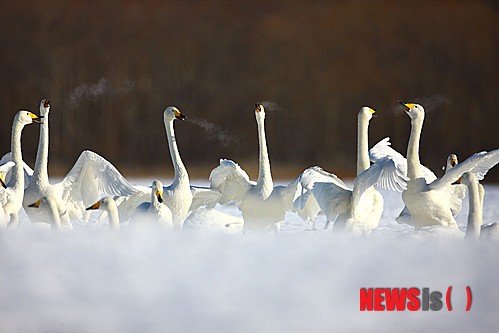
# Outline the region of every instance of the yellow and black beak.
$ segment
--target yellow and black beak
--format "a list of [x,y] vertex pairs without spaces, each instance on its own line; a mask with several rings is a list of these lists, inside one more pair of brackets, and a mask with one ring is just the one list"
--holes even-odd
[[186,119],[187,117],[178,110],[175,110],[175,118],[178,120],[182,120],[182,121]]
[[30,112],[30,116],[33,122],[34,123],[43,124],[43,120],[42,122],[43,116],[38,116],[35,114]]
[[3,173],[0,173],[0,183],[3,188],[7,188],[6,183],[5,185],[4,177]]
[[255,112],[259,112],[258,113],[262,111],[263,106],[261,104],[257,103],[255,103]]
[[455,167],[458,163],[457,159],[451,159],[450,164],[452,167]]
[[156,196],[159,203],[163,203],[163,201],[162,192],[160,191],[156,191]]
[[28,207],[36,208],[40,208],[39,207],[41,203],[41,199],[32,204],[28,205]]
[[376,113],[376,109],[370,108],[369,108],[371,113],[373,117],[377,117],[378,116],[374,113]]
[[92,210],[99,209],[100,205],[100,202],[96,202],[95,204],[91,205],[91,206],[86,208],[86,210]]
[[402,105],[405,112],[409,112],[410,110],[413,106],[413,104],[405,103],[399,100],[398,103]]

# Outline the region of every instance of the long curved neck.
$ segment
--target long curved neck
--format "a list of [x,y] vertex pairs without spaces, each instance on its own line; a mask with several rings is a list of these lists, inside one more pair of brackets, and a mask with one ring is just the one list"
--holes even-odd
[[49,121],[48,117],[49,115],[48,113],[44,115],[43,125],[41,125],[38,148],[36,158],[33,176],[32,175],[32,180],[38,184],[49,184],[48,171],[48,160],[49,138]]
[[411,179],[415,179],[423,177],[421,167],[419,156],[419,149],[421,133],[423,125],[424,120],[424,116],[420,116],[411,120],[411,131],[409,140],[408,144],[407,155],[407,176]]
[[119,216],[118,209],[116,205],[117,204],[109,204],[108,207],[109,227],[114,230],[119,229]]
[[257,119],[258,132],[259,146],[259,173],[257,185],[266,191],[268,191],[268,195],[272,191],[273,185],[269,158],[266,140],[264,121],[263,119]]
[[53,230],[60,230],[61,228],[61,221],[59,211],[55,202],[51,201],[49,203],[50,215],[52,219],[51,228]]
[[24,175],[22,155],[21,148],[21,136],[24,125],[20,123],[16,115],[13,123],[11,137],[11,145],[12,159],[15,164],[13,167],[12,176],[10,181],[8,185],[13,188],[18,189],[24,190]]
[[368,169],[370,165],[368,150],[368,131],[369,121],[366,117],[360,116],[358,118],[358,126],[357,149],[357,175]]
[[174,183],[186,180],[188,181],[188,176],[187,171],[181,159],[176,142],[175,133],[174,131],[173,120],[169,121],[165,121],[165,126],[169,148],[170,153],[172,161],[174,168],[175,175],[174,176]]
[[[472,178],[468,187],[469,197],[469,210],[467,226],[465,237],[465,239],[478,239],[480,235],[480,230],[482,223],[482,197],[480,192],[480,186],[475,176],[474,175],[469,177]],[[481,188],[482,192],[483,194],[483,188]]]

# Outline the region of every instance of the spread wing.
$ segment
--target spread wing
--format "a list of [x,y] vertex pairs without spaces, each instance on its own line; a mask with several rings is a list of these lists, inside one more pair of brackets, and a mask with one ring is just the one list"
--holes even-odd
[[226,204],[230,202],[239,202],[251,187],[255,185],[255,182],[250,181],[246,172],[236,163],[230,160],[222,159],[221,158],[219,166],[212,170],[209,179],[211,189],[220,193],[219,204]]

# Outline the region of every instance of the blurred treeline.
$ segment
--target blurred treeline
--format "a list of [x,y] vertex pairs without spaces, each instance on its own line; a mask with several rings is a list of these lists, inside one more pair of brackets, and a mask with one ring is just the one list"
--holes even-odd
[[[370,146],[386,136],[392,137],[393,147],[405,155],[410,126],[409,118],[396,107],[398,100],[421,103],[428,110],[422,137],[421,161],[439,174],[449,152],[455,152],[462,160],[475,152],[499,147],[499,34],[498,5],[493,1],[286,1],[234,1],[194,0],[171,1],[5,0],[0,2],[0,107],[2,111],[1,154],[9,150],[11,121],[15,112],[23,107],[38,113],[39,101],[44,97],[51,98],[50,129],[50,173],[67,172],[83,149],[91,149],[106,157],[128,176],[142,172],[157,173],[156,177],[169,177],[173,174],[163,127],[162,112],[169,105],[176,105],[192,122],[176,123],[176,133],[182,158],[194,177],[206,178],[221,157],[235,159],[256,178],[258,151],[254,106],[255,101],[267,101],[267,136],[274,177],[291,177],[310,165],[319,165],[342,176],[353,176],[356,164],[356,115],[363,104],[375,108],[379,117],[370,122]],[[38,129],[33,125],[23,131],[24,159],[33,165],[38,141]],[[489,172],[488,180],[499,181],[499,171]]]

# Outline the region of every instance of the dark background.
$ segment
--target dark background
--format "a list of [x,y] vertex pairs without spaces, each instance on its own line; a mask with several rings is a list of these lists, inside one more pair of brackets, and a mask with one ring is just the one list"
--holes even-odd
[[[206,178],[221,157],[234,159],[255,178],[258,154],[254,105],[256,101],[267,101],[267,136],[274,177],[292,178],[307,167],[315,164],[345,177],[354,176],[356,164],[356,115],[363,104],[375,108],[379,117],[370,122],[370,147],[386,136],[392,137],[393,147],[405,155],[410,127],[409,117],[396,107],[398,99],[422,104],[427,111],[421,145],[421,161],[440,175],[448,153],[454,152],[463,160],[473,153],[499,148],[499,66],[499,8],[494,1],[246,1],[39,1],[0,1],[0,106],[3,129],[0,134],[0,154],[9,151],[11,122],[16,111],[24,107],[37,113],[39,101],[45,97],[51,98],[50,128],[50,172],[52,176],[66,174],[83,149],[94,150],[113,162],[126,176],[150,175],[166,179],[173,174],[164,132],[162,112],[169,105],[175,105],[189,117],[190,122],[175,123],[180,153],[192,177]],[[32,124],[23,133],[23,159],[33,165],[38,141],[38,128]],[[498,168],[488,174],[487,181],[499,181]]]

